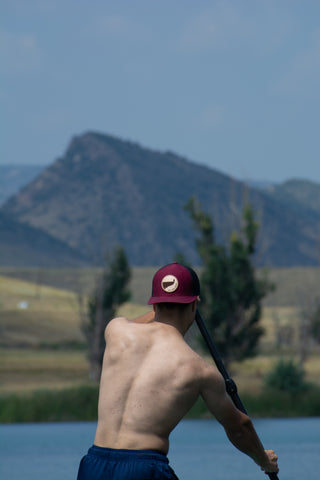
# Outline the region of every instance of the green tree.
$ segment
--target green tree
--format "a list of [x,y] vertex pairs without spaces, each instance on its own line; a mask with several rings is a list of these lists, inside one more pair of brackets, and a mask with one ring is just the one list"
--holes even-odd
[[320,302],[318,301],[312,313],[311,320],[311,330],[313,338],[319,343],[320,343]]
[[105,347],[104,331],[108,323],[115,315],[118,307],[130,299],[130,292],[128,289],[128,283],[131,276],[131,272],[125,252],[122,247],[116,247],[102,274],[98,279],[96,287],[88,302],[88,306],[86,318],[82,325],[82,329],[87,340],[88,346],[89,374],[92,380],[98,381],[100,377],[104,351]]
[[308,308],[303,310],[302,313],[306,321],[308,332],[309,337],[311,337],[315,342],[320,343],[320,301],[318,297],[312,302],[309,303],[312,304],[308,306]]
[[205,318],[208,330],[212,335],[226,365],[229,365],[231,360],[240,360],[255,355],[259,340],[263,332],[259,322],[262,313],[261,302],[264,297],[272,287],[266,277],[258,279],[252,261],[252,257],[255,252],[256,238],[258,230],[258,225],[254,220],[253,212],[250,206],[246,206],[243,211],[243,227],[239,233],[232,233],[228,247],[216,244],[214,237],[214,227],[211,218],[202,210],[193,196],[185,207],[189,214],[199,235],[196,239],[196,246],[203,263],[201,278],[201,299],[200,308]]
[[313,300],[309,300],[307,307],[301,310],[301,314],[299,320],[299,350],[300,364],[302,368],[307,358],[311,351],[312,346],[315,342],[319,344],[320,342],[320,301],[318,297]]

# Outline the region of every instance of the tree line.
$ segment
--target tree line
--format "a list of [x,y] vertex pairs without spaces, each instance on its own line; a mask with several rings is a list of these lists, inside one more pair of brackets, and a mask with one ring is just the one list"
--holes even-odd
[[[199,307],[211,335],[227,367],[234,360],[240,361],[257,354],[258,345],[263,332],[260,322],[262,315],[262,300],[275,286],[268,280],[267,275],[258,276],[254,264],[254,257],[259,226],[254,217],[254,213],[250,205],[246,205],[243,210],[242,225],[238,231],[231,234],[228,245],[224,246],[216,243],[214,224],[209,215],[202,210],[200,205],[195,197],[191,197],[185,207],[191,218],[196,235],[195,242],[202,264],[200,280],[201,286],[201,301]],[[103,273],[100,277],[82,315],[82,329],[87,341],[90,378],[97,381],[100,377],[105,345],[104,331],[109,321],[114,317],[119,306],[130,299],[129,283],[131,276],[130,266],[124,248],[118,245],[108,258]],[[305,316],[304,328],[308,330],[303,334],[311,336],[320,343],[320,302],[316,302],[312,309],[309,309]],[[178,254],[180,263],[189,264],[182,254]]]

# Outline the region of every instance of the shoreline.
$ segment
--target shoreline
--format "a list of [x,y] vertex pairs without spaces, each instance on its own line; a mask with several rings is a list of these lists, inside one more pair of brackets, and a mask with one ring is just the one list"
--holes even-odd
[[[79,387],[66,388],[57,390],[40,390],[22,393],[8,393],[0,395],[0,424],[59,422],[72,422],[97,421],[98,390],[98,385],[84,385]],[[311,385],[307,390],[297,393],[291,393],[272,390],[266,390],[256,394],[242,392],[241,398],[251,418],[287,418],[320,417],[320,387]],[[201,398],[200,398],[188,413],[184,419],[214,419]]]

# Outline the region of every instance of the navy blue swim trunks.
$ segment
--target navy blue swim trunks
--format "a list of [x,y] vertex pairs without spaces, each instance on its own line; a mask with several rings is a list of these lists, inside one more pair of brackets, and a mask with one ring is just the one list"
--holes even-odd
[[77,480],[179,480],[173,470],[169,465],[168,459],[166,455],[160,452],[152,450],[132,450],[104,448],[93,445],[82,459],[80,463]]

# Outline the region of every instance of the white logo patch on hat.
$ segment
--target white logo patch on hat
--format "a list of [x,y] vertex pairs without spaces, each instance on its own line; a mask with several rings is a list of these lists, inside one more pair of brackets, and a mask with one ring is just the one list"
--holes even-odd
[[161,284],[161,286],[164,291],[168,293],[171,293],[176,291],[179,285],[178,279],[175,276],[171,275],[167,275],[162,279]]

